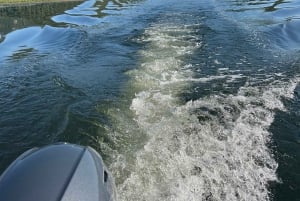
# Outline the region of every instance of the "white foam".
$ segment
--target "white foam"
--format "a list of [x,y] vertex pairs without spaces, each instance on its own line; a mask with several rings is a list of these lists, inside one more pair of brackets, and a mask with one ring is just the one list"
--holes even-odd
[[[130,108],[135,115],[134,119],[142,133],[146,135],[148,140],[143,148],[138,151],[130,163],[122,153],[117,158],[121,159],[111,165],[113,173],[117,179],[123,181],[117,184],[119,200],[131,201],[136,200],[163,200],[168,201],[217,200],[221,201],[228,200],[232,201],[237,200],[269,200],[268,182],[277,180],[276,174],[277,164],[267,146],[271,136],[268,130],[274,118],[274,109],[285,110],[284,106],[281,101],[282,96],[292,98],[294,89],[297,82],[285,83],[274,83],[264,88],[246,86],[241,88],[237,95],[215,95],[182,104],[177,95],[188,87],[193,78],[192,66],[186,65],[182,59],[197,49],[200,38],[196,38],[191,27],[163,24],[154,25],[146,31],[142,40],[147,42],[147,48],[141,52],[142,62],[140,68],[132,71],[128,74],[132,77],[131,87],[138,90],[134,97]],[[127,168],[129,173],[125,176],[119,173]],[[196,80],[207,79],[218,79],[222,77],[200,78]],[[191,38],[190,42],[185,38]]]
[[[270,102],[274,101],[275,108],[283,106],[277,104],[278,100],[268,94],[278,94],[276,87],[262,94],[256,94],[256,89],[242,89],[238,95],[225,98],[220,96],[215,96],[185,104],[187,105],[180,106],[173,104],[174,100],[170,97],[161,96],[157,94],[152,95],[153,99],[149,95],[143,96],[139,94],[134,101],[132,107],[136,112],[139,124],[151,139],[137,155],[136,163],[132,173],[120,187],[120,199],[125,200],[200,200],[209,197],[219,200],[269,200],[267,186],[269,181],[276,181],[276,171],[277,165],[266,145],[269,141],[270,134],[268,129],[274,118],[274,114],[269,108]],[[199,107],[220,113],[216,116],[209,114],[204,111],[194,113]],[[207,121],[199,122],[198,118],[206,114]],[[255,93],[252,97],[244,96],[245,91]]]

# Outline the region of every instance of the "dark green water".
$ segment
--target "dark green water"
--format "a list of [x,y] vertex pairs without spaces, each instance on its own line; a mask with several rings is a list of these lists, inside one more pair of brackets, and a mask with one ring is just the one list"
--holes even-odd
[[119,200],[176,200],[180,201],[201,200],[276,200],[285,201],[300,200],[300,95],[299,83],[300,67],[299,59],[300,41],[300,3],[296,1],[272,0],[258,1],[236,0],[217,1],[213,0],[169,0],[101,1],[89,0],[82,2],[69,2],[8,7],[0,8],[0,168],[1,172],[20,154],[30,148],[62,141],[92,146],[101,154],[115,179]]

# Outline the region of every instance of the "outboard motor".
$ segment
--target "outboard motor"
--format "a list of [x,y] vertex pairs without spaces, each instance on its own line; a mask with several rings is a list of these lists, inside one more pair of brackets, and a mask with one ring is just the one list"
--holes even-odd
[[3,201],[110,201],[115,200],[115,189],[113,181],[103,162],[101,157],[95,150],[90,147],[84,147],[77,145],[63,143],[47,146],[39,149],[35,148],[27,151],[17,158],[4,172],[0,178],[0,200]]

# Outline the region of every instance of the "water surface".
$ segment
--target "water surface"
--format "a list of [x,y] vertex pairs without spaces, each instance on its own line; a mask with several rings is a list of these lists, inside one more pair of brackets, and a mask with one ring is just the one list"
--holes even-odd
[[62,141],[92,146],[100,153],[114,176],[119,200],[283,200],[299,200],[300,173],[299,94],[299,53],[300,41],[299,28],[300,4],[295,1],[262,1],[166,0],[104,1],[88,0],[83,2],[69,2],[0,8],[0,165],[1,172],[21,153],[30,148]]

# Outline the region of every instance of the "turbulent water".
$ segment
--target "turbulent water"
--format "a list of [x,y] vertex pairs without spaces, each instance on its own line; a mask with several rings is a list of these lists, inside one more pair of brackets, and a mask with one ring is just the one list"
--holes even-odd
[[41,146],[60,141],[92,146],[102,155],[115,180],[118,200],[135,201],[160,200],[171,201],[214,200],[218,201],[249,200],[300,200],[300,89],[298,85],[300,78],[299,52],[300,48],[300,3],[296,1],[198,0],[166,0],[88,1],[15,6],[0,8],[0,165],[2,171],[22,152],[35,146]]

